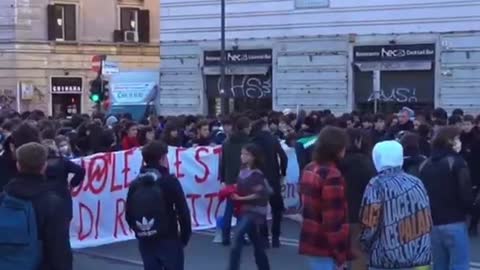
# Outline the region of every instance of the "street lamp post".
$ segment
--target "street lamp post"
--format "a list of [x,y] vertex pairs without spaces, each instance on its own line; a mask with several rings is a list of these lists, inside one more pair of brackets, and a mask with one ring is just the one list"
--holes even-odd
[[228,109],[227,105],[228,105],[227,101],[226,86],[225,73],[226,65],[225,42],[225,0],[221,0],[221,51],[220,56],[221,60],[220,63],[220,97],[221,113],[222,115],[226,114]]

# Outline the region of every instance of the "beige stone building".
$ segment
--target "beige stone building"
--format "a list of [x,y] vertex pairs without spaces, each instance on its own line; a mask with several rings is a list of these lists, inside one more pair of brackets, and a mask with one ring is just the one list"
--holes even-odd
[[107,55],[107,60],[117,62],[121,70],[142,69],[159,69],[159,0],[0,0],[0,108],[10,107],[22,111],[40,109],[50,115],[60,113],[89,112],[93,105],[89,99],[90,82],[97,74],[91,70],[92,57],[96,55]]

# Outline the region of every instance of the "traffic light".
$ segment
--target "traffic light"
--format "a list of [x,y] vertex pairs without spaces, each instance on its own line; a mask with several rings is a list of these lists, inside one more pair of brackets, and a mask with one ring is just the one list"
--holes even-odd
[[109,94],[108,85],[108,81],[104,80],[99,76],[94,80],[90,81],[91,86],[90,91],[90,100],[95,103],[99,104],[103,102],[106,99],[108,99],[108,92]]
[[91,81],[90,84],[91,85],[90,92],[90,100],[95,103],[100,103],[101,101],[101,96],[100,98],[101,92],[101,86],[102,80],[100,76],[99,75],[96,79]]

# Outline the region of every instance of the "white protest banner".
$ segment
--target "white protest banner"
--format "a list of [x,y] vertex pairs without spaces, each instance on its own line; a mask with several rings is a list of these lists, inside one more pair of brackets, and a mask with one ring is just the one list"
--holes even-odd
[[[80,164],[86,169],[86,177],[82,184],[72,191],[74,216],[70,229],[71,247],[80,248],[95,246],[133,239],[133,235],[125,220],[125,201],[129,185],[139,173],[142,162],[141,152],[138,148],[120,152],[98,154],[76,160]],[[223,214],[224,201],[219,201],[218,194],[221,186],[218,178],[219,158],[222,146],[212,147],[180,148],[170,147],[168,155],[170,172],[176,176],[182,184],[190,209],[193,229],[198,230],[211,228],[215,227],[216,217]],[[287,212],[298,210],[299,206],[298,186],[299,171],[294,149],[285,148],[289,161],[287,172],[286,183],[283,187],[283,193]]]

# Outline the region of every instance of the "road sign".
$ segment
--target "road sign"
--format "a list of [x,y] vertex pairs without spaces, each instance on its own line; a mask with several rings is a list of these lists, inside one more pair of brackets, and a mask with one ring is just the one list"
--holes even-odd
[[93,72],[99,73],[101,71],[102,65],[102,61],[106,58],[102,55],[96,55],[92,57],[91,64],[91,68]]
[[107,61],[103,61],[102,64],[102,75],[110,75],[114,73],[118,73],[119,72],[119,68],[118,63],[114,62]]

